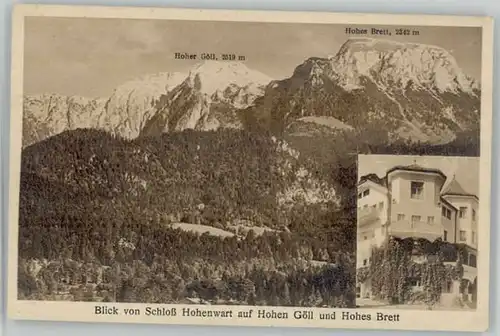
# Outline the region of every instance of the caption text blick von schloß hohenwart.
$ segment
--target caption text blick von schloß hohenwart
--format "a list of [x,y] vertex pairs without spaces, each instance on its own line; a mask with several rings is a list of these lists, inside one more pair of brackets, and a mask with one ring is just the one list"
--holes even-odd
[[121,309],[114,306],[99,305],[94,307],[94,315],[101,315],[143,316],[152,317],[167,317],[210,318],[231,319],[235,318],[242,319],[248,319],[252,318],[274,320],[284,320],[288,319],[301,320],[322,320],[367,321],[400,322],[400,314],[389,314],[380,312],[372,313],[365,313],[346,311],[315,312],[310,310],[296,310],[292,312],[284,311],[279,311],[272,309],[216,309],[206,310],[198,308],[191,308],[187,307],[181,308],[171,307],[167,308],[163,307],[147,307],[143,309],[137,308],[127,308]]

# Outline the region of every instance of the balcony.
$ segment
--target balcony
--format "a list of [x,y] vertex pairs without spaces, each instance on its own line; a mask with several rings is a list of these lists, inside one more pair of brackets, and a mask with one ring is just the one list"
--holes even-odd
[[399,221],[393,222],[389,225],[388,229],[390,235],[404,239],[405,238],[423,238],[428,240],[432,242],[437,239],[443,237],[444,229],[440,224],[428,224],[427,222],[419,221],[415,222],[408,220],[401,220]]
[[378,208],[374,207],[367,207],[365,208],[359,209],[357,213],[358,225],[361,226],[369,224],[379,219],[380,217],[380,211]]

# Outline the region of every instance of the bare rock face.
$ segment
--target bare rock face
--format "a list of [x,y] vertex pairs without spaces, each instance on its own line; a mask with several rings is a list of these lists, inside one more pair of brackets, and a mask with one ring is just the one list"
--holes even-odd
[[439,47],[413,43],[403,43],[365,38],[349,39],[340,49],[337,55],[330,60],[340,85],[345,89],[354,88],[361,84],[361,77],[367,77],[382,88],[391,88],[407,89],[409,85],[414,89],[425,89],[441,93],[447,92],[458,93],[464,92],[474,95],[479,88],[478,83],[463,72],[452,55],[447,51]]
[[446,143],[454,140],[457,133],[479,128],[480,110],[480,86],[475,80],[466,75],[449,52],[439,47],[419,44],[408,44],[363,38],[349,40],[343,44],[336,55],[328,58],[310,58],[297,67],[290,78],[270,83],[264,96],[258,100],[256,106],[249,109],[248,114],[254,114],[260,123],[278,132],[284,132],[292,124],[305,117],[325,117],[334,118],[345,125],[364,132],[375,131],[380,134],[383,130],[386,141],[405,139],[434,143]]
[[242,125],[234,111],[250,106],[255,98],[263,94],[265,85],[272,79],[256,71],[251,70],[241,63],[223,62],[207,62],[195,66],[188,74],[176,73],[161,73],[142,77],[125,83],[116,88],[109,98],[91,99],[80,97],[68,97],[55,94],[48,94],[24,97],[24,136],[23,145],[27,146],[64,131],[80,128],[92,128],[101,129],[128,139],[133,139],[140,135],[173,130],[193,129],[206,130],[222,127],[238,127]]
[[127,82],[117,87],[106,103],[105,112],[100,120],[98,127],[129,139],[136,138],[149,120],[154,117],[160,97],[176,87],[185,79],[185,75],[181,73],[158,73],[160,74],[149,75],[133,80]]
[[23,146],[30,145],[67,130],[79,128],[95,128],[99,126],[99,121],[103,114],[106,100],[100,99],[90,99],[74,96],[64,96],[56,94],[44,94],[36,96],[25,96],[23,103]]

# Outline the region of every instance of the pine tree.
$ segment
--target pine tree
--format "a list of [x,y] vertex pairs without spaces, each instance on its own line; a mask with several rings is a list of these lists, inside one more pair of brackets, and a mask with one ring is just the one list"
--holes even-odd
[[285,282],[283,287],[283,291],[282,295],[281,304],[285,306],[289,306],[291,304],[290,291],[289,287],[288,282]]

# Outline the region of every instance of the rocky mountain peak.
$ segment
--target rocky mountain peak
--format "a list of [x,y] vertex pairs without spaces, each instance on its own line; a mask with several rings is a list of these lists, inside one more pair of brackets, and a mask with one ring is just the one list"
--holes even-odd
[[455,93],[462,92],[473,94],[479,89],[478,83],[473,79],[464,73],[451,53],[441,47],[430,45],[414,43],[404,43],[393,41],[368,38],[354,38],[346,41],[335,56],[330,58],[333,67],[341,83],[346,88],[354,88],[359,87],[361,77],[369,78],[382,87],[387,87],[397,85],[404,90],[409,84],[415,89],[431,90],[438,93],[449,92]]
[[190,71],[187,80],[201,92],[210,96],[219,91],[222,92],[226,90],[228,86],[233,85],[240,87],[255,86],[255,87],[267,85],[272,79],[266,75],[258,71],[249,68],[241,62],[215,61],[205,61],[194,66]]
[[395,141],[399,139],[435,143],[446,143],[454,140],[457,133],[476,128],[479,122],[480,88],[477,82],[465,74],[452,54],[443,48],[429,45],[368,38],[353,38],[346,41],[335,55],[327,58],[312,57],[297,66],[292,76],[284,80],[274,82],[267,88],[265,98],[258,101],[259,106],[251,110],[259,116],[259,121],[279,133],[297,120],[304,117],[330,117],[364,132],[368,130],[376,132],[381,141]]
[[263,94],[263,89],[271,80],[268,76],[249,68],[241,62],[206,61],[195,65],[188,73],[174,72],[164,72],[146,75],[132,79],[118,86],[109,97],[96,100],[79,97],[69,97],[58,95],[25,96],[24,101],[25,138],[24,146],[28,145],[64,131],[79,128],[93,128],[102,129],[125,138],[132,139],[140,135],[188,128],[203,129],[211,129],[229,125],[240,125],[233,110],[247,107],[257,97]]

